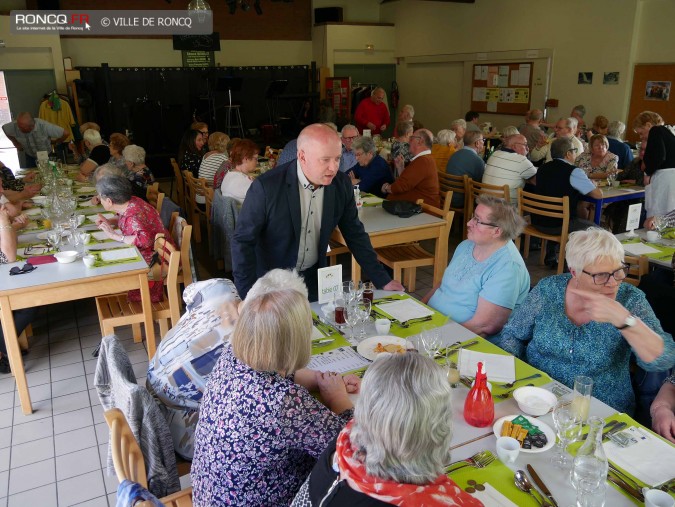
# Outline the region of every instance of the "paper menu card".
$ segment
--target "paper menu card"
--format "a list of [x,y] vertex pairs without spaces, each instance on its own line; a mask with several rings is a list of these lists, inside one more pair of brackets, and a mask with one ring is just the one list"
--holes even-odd
[[626,252],[636,256],[659,253],[661,251],[646,244],[640,243],[630,243],[628,244],[624,244],[624,249]]
[[515,379],[515,357],[508,355],[502,355],[464,349],[460,349],[458,361],[461,376],[475,377],[477,370],[478,361],[483,363],[483,369],[487,375],[488,381],[503,382],[513,382]]
[[422,318],[433,315],[433,311],[411,298],[408,298],[389,302],[377,304],[376,307],[390,316],[394,319],[400,322],[405,322],[411,319],[415,319]]
[[[99,241],[103,241],[109,239],[110,239],[107,234],[103,231],[92,232],[92,237],[97,240]],[[118,228],[113,231],[116,234],[121,234],[121,232]]]
[[675,446],[666,442],[660,438],[645,430],[638,430],[633,426],[628,429],[639,443],[623,448],[611,441],[602,444],[608,459],[626,472],[642,482],[651,486],[657,486],[672,479],[675,471]]
[[482,502],[485,507],[517,507],[517,505],[510,500],[488,483],[483,483],[484,491],[479,491],[477,490],[469,494]]
[[[113,213],[100,213],[100,215],[109,220],[117,216]],[[95,215],[87,215],[87,220],[93,223],[95,223],[97,218],[98,218],[98,214],[93,214]]]
[[130,259],[138,257],[137,252],[135,248],[122,248],[124,249],[106,250],[101,250],[100,253],[101,259],[104,261],[113,261],[117,260]]
[[368,366],[372,363],[359,354],[352,347],[341,347],[316,355],[312,356],[309,363],[306,368],[323,372],[332,371],[340,373],[345,373],[351,371],[360,369]]

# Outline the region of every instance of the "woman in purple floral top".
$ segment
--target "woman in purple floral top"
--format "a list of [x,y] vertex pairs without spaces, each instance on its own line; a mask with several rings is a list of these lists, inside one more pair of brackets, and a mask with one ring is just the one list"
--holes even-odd
[[[195,452],[191,473],[193,485],[193,502],[194,506],[209,507],[222,505],[263,506],[289,505],[321,453],[352,416],[352,405],[348,398],[346,385],[355,382],[348,377],[302,369],[308,363],[311,352],[311,314],[306,296],[294,290],[281,288],[246,300],[231,338],[210,377],[202,403],[199,421],[195,435]],[[329,410],[308,392],[318,389]]]

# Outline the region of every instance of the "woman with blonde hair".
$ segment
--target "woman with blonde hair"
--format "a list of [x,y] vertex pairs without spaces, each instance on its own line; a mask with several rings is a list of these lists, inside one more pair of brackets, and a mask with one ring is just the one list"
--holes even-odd
[[437,133],[436,142],[432,145],[431,154],[435,161],[436,162],[437,170],[441,172],[445,172],[448,160],[457,150],[456,135],[454,131],[449,129],[442,129]]
[[227,134],[217,131],[209,135],[208,140],[208,147],[209,151],[204,155],[199,168],[198,177],[212,181],[218,169],[229,159],[227,149],[230,138]]

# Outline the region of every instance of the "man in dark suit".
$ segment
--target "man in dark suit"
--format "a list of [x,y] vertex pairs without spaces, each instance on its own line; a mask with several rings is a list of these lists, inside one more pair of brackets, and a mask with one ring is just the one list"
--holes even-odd
[[334,130],[324,124],[314,124],[305,128],[298,138],[298,159],[282,165],[256,179],[249,189],[238,218],[232,243],[233,273],[239,295],[243,300],[256,279],[274,268],[298,269],[307,284],[311,300],[317,300],[317,269],[326,266],[326,255],[329,238],[336,226],[340,228],[349,248],[367,275],[377,287],[389,290],[404,290],[402,285],[392,279],[378,262],[370,241],[358,217],[351,181],[347,175],[338,171],[342,150],[340,138]]

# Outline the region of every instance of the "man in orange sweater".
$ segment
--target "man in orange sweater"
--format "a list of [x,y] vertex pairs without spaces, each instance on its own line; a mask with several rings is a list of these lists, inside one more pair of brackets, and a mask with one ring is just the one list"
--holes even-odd
[[400,177],[392,184],[384,184],[382,188],[383,193],[386,193],[389,200],[402,200],[415,202],[419,199],[423,199],[425,203],[440,208],[440,189],[436,165],[431,153],[433,138],[432,132],[427,129],[419,129],[413,133],[409,141],[409,151],[413,157],[409,165],[403,170],[404,159],[400,156],[394,160],[397,171],[403,171]]

